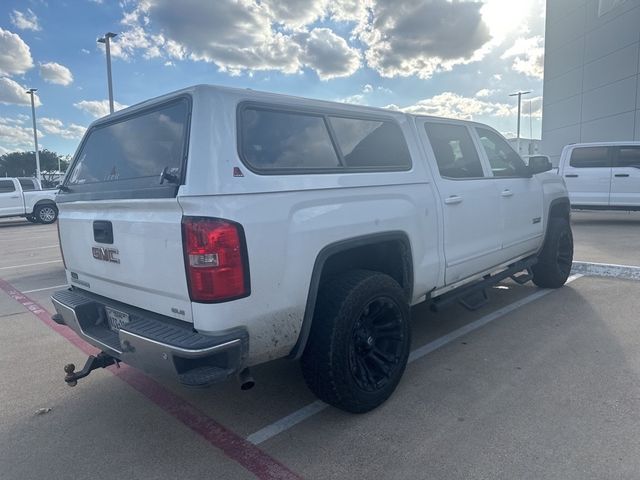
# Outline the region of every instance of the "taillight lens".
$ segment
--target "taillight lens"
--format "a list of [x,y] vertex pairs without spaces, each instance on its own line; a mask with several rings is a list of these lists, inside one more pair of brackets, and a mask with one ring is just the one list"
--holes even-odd
[[250,292],[249,287],[249,274],[245,240],[242,227],[237,223],[219,219],[202,217],[184,217],[182,223],[184,256],[190,297],[193,302],[212,303],[226,301],[248,296]]

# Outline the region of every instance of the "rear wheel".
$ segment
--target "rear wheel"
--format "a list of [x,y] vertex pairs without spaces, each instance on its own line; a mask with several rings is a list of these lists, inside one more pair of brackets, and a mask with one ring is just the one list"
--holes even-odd
[[302,370],[307,385],[320,399],[338,408],[355,413],[367,412],[383,403],[393,392],[403,374],[408,359],[410,344],[410,312],[405,293],[395,280],[384,274],[370,271],[356,270],[347,273],[323,286],[320,291],[309,339],[302,358]]
[[545,288],[558,288],[565,284],[570,274],[573,260],[573,240],[571,228],[567,219],[559,217],[550,218],[547,236],[543,248],[538,257],[538,263],[532,267],[533,273],[533,281],[537,286]]
[[52,204],[44,204],[36,207],[34,212],[34,216],[39,223],[46,224],[51,224],[56,220],[58,215],[58,211],[56,206]]

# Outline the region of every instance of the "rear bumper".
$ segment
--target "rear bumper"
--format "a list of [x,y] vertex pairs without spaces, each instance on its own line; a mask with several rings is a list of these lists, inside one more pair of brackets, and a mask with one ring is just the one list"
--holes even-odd
[[[204,335],[193,330],[190,324],[127,305],[77,289],[56,292],[51,299],[58,315],[53,319],[68,326],[87,342],[121,361],[155,376],[170,377],[190,386],[205,386],[223,381],[242,370],[248,350],[248,333],[243,327],[211,335]],[[130,321],[115,332],[108,324],[105,305],[129,315]]]

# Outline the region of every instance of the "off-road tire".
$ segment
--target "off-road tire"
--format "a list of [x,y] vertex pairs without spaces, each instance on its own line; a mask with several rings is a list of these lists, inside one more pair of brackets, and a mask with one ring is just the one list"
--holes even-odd
[[573,257],[573,237],[570,225],[567,219],[559,217],[552,217],[549,222],[548,231],[544,245],[542,250],[538,256],[538,262],[532,267],[533,273],[533,282],[538,286],[544,288],[559,288],[565,284],[570,274]]
[[45,224],[50,224],[56,221],[58,215],[58,211],[57,207],[53,204],[46,203],[42,205],[36,206],[33,214],[36,219],[38,223]]
[[[301,360],[302,372],[308,387],[324,402],[346,411],[354,413],[362,413],[372,410],[384,402],[395,390],[405,369],[410,349],[410,311],[405,292],[393,278],[382,273],[355,269],[321,285],[309,338]],[[364,375],[369,366],[370,372]]]

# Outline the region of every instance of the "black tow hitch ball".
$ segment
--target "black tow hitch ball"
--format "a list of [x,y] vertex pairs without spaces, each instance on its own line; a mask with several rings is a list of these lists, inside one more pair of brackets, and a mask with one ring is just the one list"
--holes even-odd
[[97,356],[89,356],[82,370],[78,372],[75,372],[75,364],[69,364],[65,365],[64,370],[66,375],[64,379],[67,384],[72,387],[77,385],[78,380],[87,376],[94,370],[100,368],[105,368],[111,365],[116,364],[119,368],[119,363],[117,359],[101,351]]

